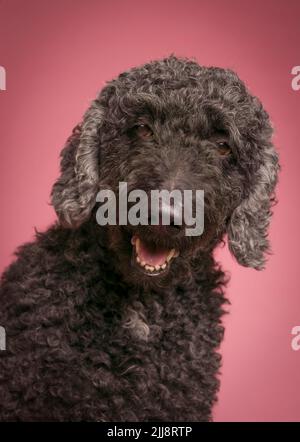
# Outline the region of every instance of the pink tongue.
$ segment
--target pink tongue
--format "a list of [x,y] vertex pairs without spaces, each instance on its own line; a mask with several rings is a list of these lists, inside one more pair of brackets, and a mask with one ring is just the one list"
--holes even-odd
[[140,260],[145,262],[146,264],[154,266],[159,265],[163,265],[166,260],[169,253],[169,250],[162,250],[152,249],[148,247],[143,243],[140,241],[139,249],[139,253],[138,253]]

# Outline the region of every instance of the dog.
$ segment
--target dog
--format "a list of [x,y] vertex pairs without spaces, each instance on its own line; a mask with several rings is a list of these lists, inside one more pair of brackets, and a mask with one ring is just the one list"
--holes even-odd
[[[196,60],[172,55],[127,70],[106,84],[73,131],[62,151],[61,174],[52,189],[51,198],[59,220],[45,232],[38,232],[34,241],[18,248],[16,259],[2,275],[0,302],[1,308],[0,323],[6,330],[7,348],[0,352],[0,417],[2,421],[212,421],[212,406],[217,399],[221,361],[218,351],[224,332],[222,317],[227,300],[224,293],[227,278],[213,256],[213,249],[227,237],[230,250],[240,264],[260,270],[265,267],[266,255],[270,251],[267,231],[272,213],[279,168],[278,154],[273,145],[270,119],[259,99],[251,94],[236,73],[228,69],[200,66]],[[149,195],[152,190],[204,190],[204,232],[197,236],[186,236],[185,226],[174,223],[173,205],[169,204],[170,224],[100,225],[97,221],[97,195],[101,189],[111,189],[118,197],[118,185],[127,182],[128,191],[139,189]]]

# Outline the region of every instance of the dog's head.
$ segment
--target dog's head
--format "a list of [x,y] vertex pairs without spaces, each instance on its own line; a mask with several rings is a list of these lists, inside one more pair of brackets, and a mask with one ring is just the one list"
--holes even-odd
[[[272,130],[268,115],[257,98],[251,95],[236,74],[230,70],[200,66],[194,61],[172,55],[167,58],[151,62],[120,74],[118,78],[108,83],[87,111],[81,124],[76,127],[62,152],[61,175],[52,190],[52,201],[61,222],[68,227],[76,228],[85,221],[91,220],[96,223],[96,197],[100,189],[112,189],[120,198],[119,182],[127,182],[127,192],[139,189],[150,195],[151,190],[204,190],[204,230],[201,236],[187,236],[185,223],[180,226],[174,223],[174,207],[171,203],[167,208],[171,215],[169,225],[136,225],[112,226],[108,227],[109,244],[124,274],[146,279],[155,276],[162,278],[176,268],[173,263],[193,257],[199,251],[210,252],[227,232],[230,249],[240,264],[258,269],[263,268],[268,247],[267,233],[278,170],[278,157],[271,140]],[[159,206],[160,215],[166,208],[163,204]]]

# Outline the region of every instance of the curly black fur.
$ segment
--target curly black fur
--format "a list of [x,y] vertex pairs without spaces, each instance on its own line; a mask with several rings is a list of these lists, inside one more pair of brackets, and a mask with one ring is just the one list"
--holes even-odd
[[[271,141],[272,131],[268,116],[258,99],[250,94],[236,74],[229,70],[202,67],[195,61],[172,56],[151,62],[123,73],[105,86],[69,139],[62,153],[61,176],[53,187],[52,200],[60,221],[44,233],[38,233],[34,242],[21,247],[17,253],[18,258],[5,272],[2,279],[0,324],[6,328],[8,350],[0,352],[0,420],[69,421],[205,421],[213,419],[211,413],[219,385],[220,356],[217,351],[223,336],[224,275],[213,259],[213,250],[227,232],[230,249],[241,264],[260,269],[264,266],[264,254],[268,251],[267,232],[278,168],[278,158]],[[126,181],[131,189],[138,188],[148,191],[155,188],[205,189],[205,231],[201,237],[187,237],[147,226],[98,226],[95,219],[96,195],[100,188],[116,189],[119,181]],[[169,271],[161,276],[150,278],[131,266],[131,237],[136,231],[144,240],[177,248],[181,255],[172,261]],[[139,121],[152,127],[154,137],[148,140],[140,140],[132,129]],[[220,136],[232,147],[224,156],[216,142]]]

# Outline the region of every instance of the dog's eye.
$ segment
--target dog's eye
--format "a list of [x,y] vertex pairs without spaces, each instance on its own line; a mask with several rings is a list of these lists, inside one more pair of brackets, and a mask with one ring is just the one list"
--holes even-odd
[[153,134],[152,130],[151,129],[148,125],[144,124],[139,124],[133,127],[134,131],[137,136],[143,139],[147,139],[152,138]]
[[227,156],[231,153],[231,149],[229,145],[226,141],[218,141],[217,144],[218,149],[218,153],[222,156]]

